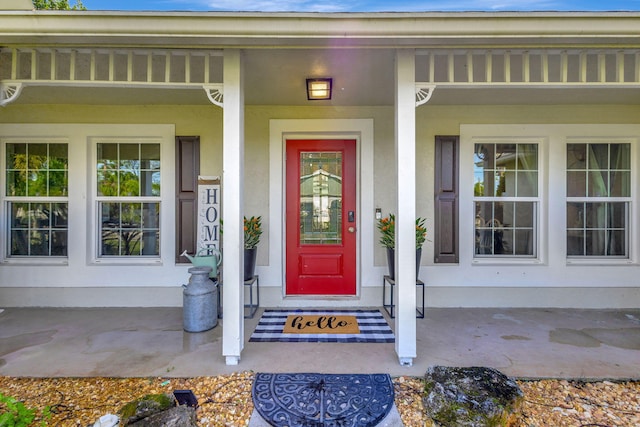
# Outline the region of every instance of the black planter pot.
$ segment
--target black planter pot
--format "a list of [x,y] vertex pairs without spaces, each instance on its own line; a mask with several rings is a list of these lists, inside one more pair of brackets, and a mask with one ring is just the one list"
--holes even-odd
[[[389,272],[389,276],[391,280],[395,280],[395,253],[394,249],[387,248],[387,260]],[[422,248],[418,248],[420,249],[416,249],[416,279],[418,279],[421,259]]]
[[388,270],[388,274],[391,280],[395,280],[395,268],[394,249],[388,248],[387,249],[387,258]]
[[255,275],[255,269],[257,253],[257,247],[247,249],[246,247],[244,250],[244,280],[246,281],[252,279]]

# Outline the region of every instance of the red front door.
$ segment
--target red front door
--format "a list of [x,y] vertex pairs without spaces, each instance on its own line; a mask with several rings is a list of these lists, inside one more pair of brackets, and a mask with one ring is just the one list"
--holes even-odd
[[356,140],[287,140],[286,147],[286,295],[356,295]]

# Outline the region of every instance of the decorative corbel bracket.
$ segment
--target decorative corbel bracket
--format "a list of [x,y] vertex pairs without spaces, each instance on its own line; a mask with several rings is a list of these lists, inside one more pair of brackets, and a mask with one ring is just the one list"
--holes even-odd
[[416,83],[416,108],[428,102],[430,99],[436,86],[432,84],[424,83]]
[[204,89],[207,96],[211,103],[220,107],[220,108],[224,108],[223,101],[223,90],[224,84],[208,84],[203,86],[203,90]]
[[23,83],[0,83],[0,106],[3,107],[16,100],[19,96],[23,87]]

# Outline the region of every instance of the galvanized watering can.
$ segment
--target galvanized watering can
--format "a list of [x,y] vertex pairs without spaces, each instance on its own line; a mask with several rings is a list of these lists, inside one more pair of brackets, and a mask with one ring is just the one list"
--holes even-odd
[[[217,250],[213,248],[201,248],[196,254],[195,256],[188,255],[186,250],[180,255],[187,257],[192,264],[197,267],[210,267],[212,270],[209,275],[209,278],[216,279],[218,275],[218,271],[217,270],[222,261],[222,254]],[[200,255],[204,253],[206,255]]]

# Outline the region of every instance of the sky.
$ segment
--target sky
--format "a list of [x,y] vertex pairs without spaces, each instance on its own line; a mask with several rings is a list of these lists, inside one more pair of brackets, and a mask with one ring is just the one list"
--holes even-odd
[[[640,11],[640,0],[81,0],[88,10],[164,11],[250,11],[273,12],[283,11],[306,12],[380,12],[384,11],[403,12],[436,11]],[[73,5],[75,0],[68,1]]]

